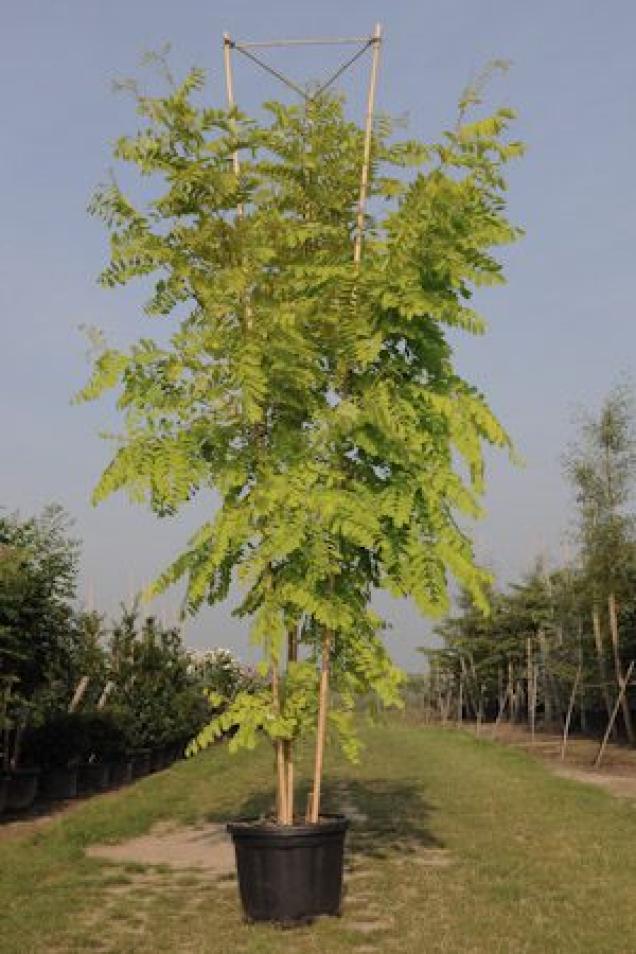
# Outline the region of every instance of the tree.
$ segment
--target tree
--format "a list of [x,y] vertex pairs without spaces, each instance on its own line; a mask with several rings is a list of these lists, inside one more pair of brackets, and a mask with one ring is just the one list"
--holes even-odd
[[197,683],[190,670],[190,659],[183,647],[180,631],[175,627],[162,627],[154,617],[145,617],[140,624],[138,607],[122,610],[121,619],[114,625],[111,632],[108,675],[111,685],[107,708],[124,731],[128,745],[133,749],[155,746],[182,740],[195,734],[208,717],[208,710]]
[[22,735],[27,723],[33,716],[50,712],[72,693],[72,672],[69,633],[73,623],[72,598],[74,594],[79,550],[78,542],[69,535],[70,520],[61,507],[50,504],[40,516],[23,519],[17,514],[0,515],[0,672],[2,679],[0,713],[2,718],[3,744],[5,768],[18,759]]
[[[565,469],[575,491],[582,564],[593,594],[593,623],[601,682],[606,683],[602,630],[602,607],[606,607],[615,676],[619,691],[623,680],[623,663],[620,646],[617,601],[630,595],[630,571],[634,564],[635,543],[633,514],[629,510],[636,473],[636,443],[632,393],[626,385],[620,383],[606,398],[598,416],[584,414],[581,421],[579,439],[570,449],[565,459]],[[628,699],[623,695],[622,709],[626,732],[631,743],[635,740]]]
[[[438,145],[391,141],[392,127],[386,119],[375,126],[369,192],[376,213],[367,216],[363,260],[352,266],[363,133],[344,117],[342,100],[323,95],[300,107],[266,103],[270,122],[258,123],[238,113],[196,106],[193,97],[203,84],[197,70],[165,98],[137,96],[144,129],[116,144],[116,156],[163,183],[159,196],[139,209],[114,182],[98,192],[92,207],[111,230],[111,260],[101,278],[106,287],[153,275],[154,289],[145,313],[175,322],[168,344],[142,337],[128,352],[104,348],[82,397],[89,400],[116,386],[126,421],[119,448],[95,491],[96,501],[121,488],[162,516],[175,513],[198,492],[215,489],[221,504],[151,591],[156,593],[185,576],[187,611],[224,598],[237,576],[246,588],[239,612],[253,617],[252,638],[261,646],[269,682],[259,692],[237,695],[229,709],[198,738],[202,745],[231,724],[238,726],[232,745],[253,745],[260,729],[271,738],[278,757],[278,821],[293,820],[293,742],[316,725],[316,762],[310,818],[318,819],[324,735],[328,717],[352,748],[350,713],[357,693],[375,691],[385,702],[396,702],[401,679],[382,646],[382,622],[368,606],[374,587],[413,597],[424,613],[440,613],[447,607],[449,569],[482,606],[490,576],[475,565],[470,540],[457,521],[458,512],[477,517],[483,485],[483,444],[507,447],[510,441],[480,394],[454,371],[446,327],[482,333],[484,322],[469,304],[475,285],[501,283],[503,274],[493,251],[519,235],[504,217],[503,165],[522,151],[519,143],[505,142],[510,110],[470,123],[464,113],[476,97],[473,90],[464,97],[458,125]],[[236,177],[230,159],[238,147],[247,158]],[[341,706],[328,708],[329,688]]]

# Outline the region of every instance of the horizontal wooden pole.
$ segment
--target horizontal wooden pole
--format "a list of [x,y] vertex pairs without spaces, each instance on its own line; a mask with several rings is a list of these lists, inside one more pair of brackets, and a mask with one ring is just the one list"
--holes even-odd
[[232,41],[236,47],[245,48],[262,48],[315,45],[351,45],[368,42],[371,37],[366,36],[362,37],[338,38],[295,39],[264,41],[252,41],[246,42]]

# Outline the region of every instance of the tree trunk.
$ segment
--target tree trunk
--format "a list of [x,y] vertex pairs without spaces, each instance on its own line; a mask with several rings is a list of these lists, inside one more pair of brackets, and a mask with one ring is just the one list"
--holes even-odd
[[542,666],[543,700],[544,726],[551,726],[553,722],[553,710],[552,699],[548,677],[548,651],[547,640],[544,633],[540,630],[538,637]]
[[[608,597],[608,614],[617,684],[620,691],[623,684],[623,676],[620,658],[618,618],[615,595],[613,591]],[[629,742],[633,745],[635,740],[634,731],[628,697],[626,689],[621,695],[621,704],[624,722],[627,735]]]
[[333,633],[326,628],[323,634],[319,697],[318,719],[315,754],[313,785],[308,812],[307,822],[317,823],[319,818],[321,789],[329,696],[330,656]]
[[532,694],[533,688],[532,682],[533,676],[533,667],[532,644],[531,637],[528,637],[526,641],[526,694],[528,727],[531,723]]
[[[609,693],[607,676],[606,672],[604,651],[599,610],[597,605],[595,604],[592,611],[592,620],[599,674],[601,682],[601,690],[607,712],[608,721],[610,720],[613,708]],[[615,728],[613,723],[612,733],[615,734]]]
[[508,682],[507,691],[509,698],[509,722],[512,724],[515,720],[515,710],[516,704],[514,690],[514,677],[512,661],[508,661]]

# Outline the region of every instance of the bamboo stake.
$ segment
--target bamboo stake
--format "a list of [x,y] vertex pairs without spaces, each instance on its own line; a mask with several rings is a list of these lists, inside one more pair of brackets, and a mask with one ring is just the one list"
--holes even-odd
[[536,733],[536,715],[538,688],[538,676],[537,665],[532,661],[532,678],[531,692],[532,696],[530,706],[530,717],[531,739],[532,744],[534,745]]
[[483,719],[484,712],[483,709],[483,703],[485,691],[485,687],[483,684],[480,686],[479,703],[477,715],[477,735],[481,735],[481,730]]
[[570,697],[568,708],[564,725],[562,743],[560,753],[560,760],[563,762],[565,758],[571,720],[576,698],[579,683],[581,676],[581,664],[578,665],[574,683]]
[[112,681],[108,681],[105,685],[96,705],[96,708],[99,710],[103,709],[111,692],[114,687],[114,683]]
[[[235,105],[234,87],[232,65],[231,55],[233,44],[230,35],[226,32],[223,37],[224,39],[224,64],[226,87],[227,104],[229,109],[233,109]],[[234,150],[232,157],[234,175],[238,178],[240,171],[240,163],[238,154],[238,150]],[[241,216],[242,214],[242,206],[239,206]]]
[[368,37],[319,38],[284,39],[269,41],[252,41],[236,43],[237,48],[243,49],[268,48],[296,46],[343,45],[352,45],[367,42]]
[[[229,33],[225,32],[223,36],[224,44],[224,66],[225,74],[227,103],[230,110],[235,107],[234,84],[231,53],[234,45]],[[232,152],[232,159],[233,171],[238,183],[240,172],[240,162],[237,148]],[[246,330],[250,331],[252,327],[252,311],[248,298],[245,303],[245,326]],[[242,202],[237,203],[237,219],[242,219],[244,215],[244,206]]]
[[[287,806],[287,824],[293,824],[294,818],[294,774],[293,745],[291,740],[287,740],[284,745],[284,756],[286,772]],[[291,628],[288,634],[288,663],[297,661],[297,640],[295,631]]]
[[330,656],[332,637],[332,631],[327,629],[323,633],[321,668],[319,694],[318,722],[314,766],[314,781],[307,821],[311,823],[317,823],[319,818],[321,788],[326,732],[330,667]]
[[632,660],[628,668],[625,678],[621,680],[621,684],[619,694],[615,704],[596,758],[593,764],[595,768],[599,768],[611,732],[619,709],[626,692],[632,673],[634,666],[634,661]]
[[541,660],[543,664],[542,671],[544,711],[544,728],[551,725],[553,721],[553,702],[550,690],[549,677],[549,656],[547,640],[544,631],[539,631],[537,635],[539,644]]
[[[353,253],[354,266],[356,270],[361,260],[365,210],[368,188],[370,156],[381,37],[381,27],[378,22],[373,35],[373,53],[367,100],[363,159],[361,173],[356,230]],[[321,785],[324,753],[329,692],[330,660],[331,643],[335,635],[329,630],[325,630],[323,635],[318,717],[313,787],[307,820],[312,823],[317,823],[319,818]]]
[[373,47],[372,61],[368,91],[365,127],[363,162],[362,164],[355,237],[354,244],[354,262],[356,266],[360,263],[362,251],[362,242],[364,229],[365,213],[368,190],[369,170],[377,81],[382,33],[381,25],[377,23],[372,37]]
[[509,698],[510,688],[509,684],[506,688],[505,695],[500,700],[500,704],[498,714],[495,721],[493,729],[493,734],[495,734],[498,728],[504,713]]
[[86,675],[80,679],[68,708],[68,712],[71,713],[75,712],[79,706],[89,684],[89,677]]
[[[277,820],[279,824],[286,825],[287,811],[287,793],[286,776],[283,745],[283,741],[279,739],[275,742],[276,761],[278,782],[277,789]],[[271,672],[272,686],[272,699],[274,708],[279,714],[280,710],[280,698],[278,665],[276,660],[273,660]]]
[[[289,742],[277,740],[275,744],[277,777],[277,820],[280,825],[290,824],[293,820],[293,768],[290,769],[291,755]],[[234,45],[228,32],[223,35],[224,47],[224,63],[227,103],[230,110],[235,107],[234,85],[231,54]],[[278,663],[272,660],[272,697],[274,708],[280,713],[280,697]],[[245,302],[245,327],[248,332],[252,329],[252,312],[249,301]],[[240,162],[237,148],[232,153],[233,172],[238,181],[240,174]],[[237,219],[242,219],[244,215],[244,206],[242,202],[237,204]]]
[[530,714],[532,694],[533,657],[532,650],[532,642],[531,637],[527,637],[526,644],[526,665],[527,691],[526,695],[527,709],[528,723],[530,723]]
[[[618,621],[615,595],[612,591],[608,597],[608,613],[616,676],[619,687],[622,679],[619,643]],[[635,740],[634,730],[631,717],[631,713],[628,700],[624,694],[622,700],[622,710],[625,727],[629,742],[633,745]]]

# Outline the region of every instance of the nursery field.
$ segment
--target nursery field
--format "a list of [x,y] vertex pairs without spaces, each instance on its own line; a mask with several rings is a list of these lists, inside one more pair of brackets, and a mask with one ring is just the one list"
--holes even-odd
[[578,954],[632,954],[636,949],[636,804],[573,781],[553,777],[543,765],[522,753],[454,730],[409,726],[398,720],[363,731],[367,749],[362,763],[354,767],[333,756],[327,766],[327,808],[346,811],[354,818],[347,861],[346,892],[342,917],[291,931],[242,924],[234,875],[215,867],[190,868],[123,859],[114,848],[109,861],[95,857],[95,845],[123,843],[152,830],[157,844],[235,815],[261,811],[270,801],[271,757],[268,748],[232,757],[220,746],[125,790],[89,800],[41,826],[19,830],[0,828],[0,949],[3,954],[121,954],[166,952],[172,954],[285,954],[392,951],[434,954]]

